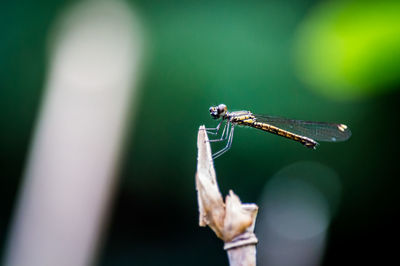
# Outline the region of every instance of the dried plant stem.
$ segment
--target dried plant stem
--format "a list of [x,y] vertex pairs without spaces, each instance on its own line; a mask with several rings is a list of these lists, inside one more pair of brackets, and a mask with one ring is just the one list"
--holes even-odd
[[233,248],[228,250],[227,249],[230,266],[242,266],[247,265],[245,266],[253,265],[251,266],[256,265],[256,248],[255,244],[251,244],[253,245],[245,245],[237,248]]
[[227,250],[229,261],[231,266],[252,266],[256,265],[256,247],[257,239],[253,232],[258,208],[255,204],[242,204],[238,196],[230,191],[224,202],[217,183],[215,170],[213,163],[211,149],[204,126],[200,126],[198,134],[198,160],[196,176],[196,186],[198,198],[199,210],[199,225],[204,226],[208,225],[216,234],[217,236],[225,242],[224,249]]

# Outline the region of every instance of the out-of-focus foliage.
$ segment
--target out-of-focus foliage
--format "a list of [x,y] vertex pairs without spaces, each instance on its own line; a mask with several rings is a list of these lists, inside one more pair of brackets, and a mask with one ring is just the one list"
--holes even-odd
[[400,1],[382,0],[384,1],[331,1],[323,2],[311,10],[310,14],[299,27],[296,51],[299,76],[315,90],[329,96],[337,98],[356,98],[381,93],[394,88],[400,80]]

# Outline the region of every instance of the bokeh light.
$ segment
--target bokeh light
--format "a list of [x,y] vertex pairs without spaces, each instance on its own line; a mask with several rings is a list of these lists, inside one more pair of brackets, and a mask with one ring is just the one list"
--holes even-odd
[[333,210],[339,201],[340,195],[340,182],[336,173],[331,169],[319,163],[311,162],[298,162],[284,168],[274,175],[266,185],[259,205],[263,206],[260,212],[260,217],[256,229],[260,242],[258,248],[260,264],[265,265],[319,265],[324,253],[325,241],[328,232],[328,228],[333,215]]
[[312,9],[309,16],[300,24],[297,36],[296,52],[297,56],[297,67],[299,75],[312,89],[327,96],[339,99],[348,99],[369,97],[370,95],[379,94],[395,89],[400,80],[400,5],[399,1],[385,0],[381,1],[329,1],[321,3]]

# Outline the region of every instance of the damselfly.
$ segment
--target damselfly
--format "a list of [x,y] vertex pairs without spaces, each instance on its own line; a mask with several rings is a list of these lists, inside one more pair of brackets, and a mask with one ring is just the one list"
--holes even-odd
[[224,103],[217,106],[210,107],[209,111],[212,118],[217,119],[223,118],[216,128],[207,128],[207,133],[217,135],[224,121],[226,121],[220,138],[208,140],[211,142],[228,141],[224,148],[213,154],[214,159],[218,157],[230,149],[233,140],[234,128],[237,125],[246,126],[258,129],[291,139],[300,143],[309,148],[315,149],[318,144],[317,141],[334,142],[344,141],[350,138],[351,132],[346,125],[342,124],[319,122],[315,122],[289,119],[264,115],[258,115],[254,114],[249,111],[240,111],[228,112],[227,106]]

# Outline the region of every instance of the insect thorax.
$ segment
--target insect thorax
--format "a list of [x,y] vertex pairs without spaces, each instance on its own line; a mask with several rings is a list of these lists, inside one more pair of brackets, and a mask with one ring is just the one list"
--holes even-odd
[[247,111],[237,111],[229,114],[229,119],[232,123],[241,124],[247,124],[252,123],[255,121],[255,117],[251,112]]

